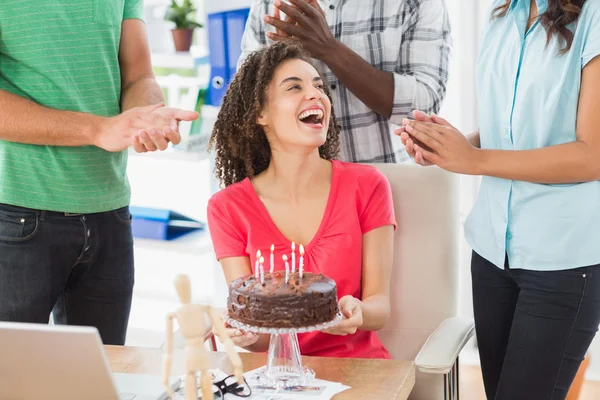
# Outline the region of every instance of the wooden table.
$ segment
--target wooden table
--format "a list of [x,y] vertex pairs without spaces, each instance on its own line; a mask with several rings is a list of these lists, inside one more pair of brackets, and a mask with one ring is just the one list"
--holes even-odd
[[[414,363],[410,361],[350,359],[313,357],[302,357],[304,364],[315,371],[317,378],[342,383],[352,388],[335,395],[334,400],[394,399],[401,400],[406,400],[414,385],[415,379],[415,372]],[[160,375],[162,370],[161,349],[112,346],[104,346],[113,372],[132,373],[144,373]],[[266,354],[258,353],[239,353],[246,371],[252,370],[266,364]],[[210,352],[211,368],[219,368],[227,373],[231,373],[231,368],[225,353],[219,352]],[[180,349],[174,353],[172,375],[183,375],[183,354]]]

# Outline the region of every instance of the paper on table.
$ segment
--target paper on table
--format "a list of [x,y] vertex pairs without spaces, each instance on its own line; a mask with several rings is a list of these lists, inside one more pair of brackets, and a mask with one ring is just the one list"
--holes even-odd
[[[300,386],[283,389],[278,389],[259,386],[256,381],[257,372],[265,367],[261,367],[244,374],[248,383],[252,389],[252,395],[244,399],[253,400],[289,400],[293,399],[318,400],[329,400],[335,395],[351,387],[336,382],[332,382],[318,379],[313,380],[309,386]],[[227,376],[225,372],[219,369],[211,369],[210,371],[213,376],[213,381],[217,381],[221,380]],[[175,392],[174,400],[185,400],[183,385]],[[240,400],[241,398],[231,394],[226,394],[223,400]],[[198,388],[198,395],[201,396],[201,392]],[[181,381],[184,382],[184,376]],[[221,399],[216,396],[215,399]]]
[[257,384],[256,377],[258,372],[265,367],[263,367],[244,373],[248,383],[252,389],[252,396],[247,399],[254,400],[286,400],[295,399],[318,400],[328,400],[336,394],[351,387],[336,382],[332,382],[318,379],[313,380],[309,386],[299,386],[282,389],[278,389],[266,387],[262,387]]

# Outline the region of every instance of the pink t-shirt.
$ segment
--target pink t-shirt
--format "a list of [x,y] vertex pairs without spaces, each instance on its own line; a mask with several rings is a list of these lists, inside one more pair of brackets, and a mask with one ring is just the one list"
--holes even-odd
[[[305,271],[322,273],[336,281],[338,299],[349,294],[361,300],[362,256],[362,235],[374,229],[387,225],[396,225],[390,187],[386,177],[373,167],[365,165],[332,161],[333,168],[330,192],[324,215],[316,235],[305,247]],[[208,206],[208,224],[217,259],[249,255],[252,267],[259,249],[265,260],[265,270],[269,269],[271,244],[275,245],[275,271],[284,269],[282,258],[284,252],[291,261],[291,243],[277,228],[254,189],[251,180],[247,178],[216,193],[210,200]],[[300,348],[302,355],[337,357],[370,358],[391,358],[374,331],[358,331],[353,335],[341,336],[315,332],[298,334]],[[296,264],[299,257],[296,247]]]

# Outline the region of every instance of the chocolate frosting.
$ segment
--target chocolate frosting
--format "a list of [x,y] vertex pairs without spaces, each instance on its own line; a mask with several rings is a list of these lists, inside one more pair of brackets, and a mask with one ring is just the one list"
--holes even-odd
[[265,274],[264,284],[252,274],[233,281],[229,288],[228,309],[230,317],[246,324],[254,326],[284,328],[310,326],[329,321],[335,318],[338,311],[336,284],[332,279],[320,274],[305,272],[301,279],[298,272],[290,273],[288,282],[285,283],[285,271],[275,271],[271,276],[270,272]]

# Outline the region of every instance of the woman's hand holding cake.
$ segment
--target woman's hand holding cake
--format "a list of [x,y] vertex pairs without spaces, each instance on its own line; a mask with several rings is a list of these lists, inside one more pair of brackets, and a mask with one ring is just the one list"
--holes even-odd
[[338,305],[341,313],[344,319],[340,323],[333,327],[325,330],[323,332],[335,335],[344,335],[353,334],[363,325],[362,305],[362,301],[352,296],[348,295],[341,298]]
[[[258,334],[250,332],[245,332],[235,328],[232,328],[229,324],[225,323],[226,330],[228,335],[231,339],[235,346],[241,347],[245,347],[250,346],[257,342],[258,338],[259,338]],[[217,334],[216,333],[213,326],[213,334]]]
[[[227,334],[231,339],[235,346],[244,348],[250,346],[251,346],[257,342],[259,338],[259,335],[251,332],[246,332],[232,327],[228,323],[224,321],[224,325],[226,329]],[[217,332],[213,325],[212,331],[213,335],[218,337]]]

